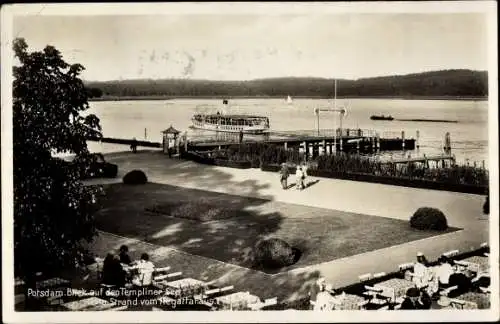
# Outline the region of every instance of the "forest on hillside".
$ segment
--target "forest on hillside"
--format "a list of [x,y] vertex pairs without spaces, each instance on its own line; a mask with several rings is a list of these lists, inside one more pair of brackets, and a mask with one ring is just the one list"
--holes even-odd
[[[304,78],[287,77],[279,78],[258,79],[247,81],[223,81],[184,79],[162,79],[158,80],[142,79],[99,82],[86,82],[91,98],[108,97],[226,97],[285,97],[289,95],[293,97],[307,97],[330,98],[334,96],[334,80],[323,78]],[[337,97],[441,97],[484,98],[488,96],[488,76],[486,71],[458,70],[445,70],[404,75],[364,78],[355,80],[337,79]]]

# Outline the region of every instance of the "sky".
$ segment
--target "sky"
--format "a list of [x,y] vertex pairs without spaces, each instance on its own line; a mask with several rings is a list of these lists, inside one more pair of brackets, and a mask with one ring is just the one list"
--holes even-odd
[[25,37],[30,50],[40,50],[49,43],[60,50],[68,63],[81,63],[87,70],[81,75],[85,80],[96,81],[145,78],[150,79],[181,78],[223,80],[244,80],[273,77],[315,77],[355,79],[365,77],[400,74],[446,69],[488,70],[488,55],[487,17],[480,13],[446,13],[422,14],[410,13],[284,14],[280,15],[211,13],[207,14],[158,15],[60,16],[37,15],[14,18],[13,37]]

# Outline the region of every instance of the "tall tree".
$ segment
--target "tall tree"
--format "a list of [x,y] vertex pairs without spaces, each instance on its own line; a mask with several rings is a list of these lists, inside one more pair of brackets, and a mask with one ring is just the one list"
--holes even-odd
[[[92,214],[98,193],[97,189],[84,186],[80,180],[82,171],[88,166],[92,159],[87,147],[86,138],[90,136],[102,136],[98,118],[94,115],[82,116],[82,112],[88,109],[87,92],[82,80],[77,77],[84,68],[78,64],[70,65],[64,61],[60,52],[52,46],[46,46],[43,51],[28,52],[28,46],[24,39],[16,39],[13,44],[14,55],[18,62],[14,67],[13,104],[14,232],[14,255],[15,275],[24,279],[26,288],[33,288],[36,283],[36,272],[50,272],[73,266],[79,249],[85,240],[91,240],[96,233]],[[75,168],[53,156],[56,153],[75,153],[78,157]],[[26,296],[28,307],[32,300]]]

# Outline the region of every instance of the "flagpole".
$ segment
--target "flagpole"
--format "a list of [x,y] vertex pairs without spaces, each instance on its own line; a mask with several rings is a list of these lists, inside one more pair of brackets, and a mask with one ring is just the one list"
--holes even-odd
[[[336,106],[337,92],[337,81],[338,80],[334,79],[334,110],[336,110]],[[337,134],[336,130],[335,115],[334,117],[334,143],[333,148],[334,146],[334,152],[336,152],[336,143],[337,141],[336,136],[337,138],[336,132]]]

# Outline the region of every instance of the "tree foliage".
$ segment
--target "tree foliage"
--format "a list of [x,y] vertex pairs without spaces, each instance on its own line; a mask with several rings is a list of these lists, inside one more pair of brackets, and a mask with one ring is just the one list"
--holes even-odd
[[[90,240],[96,234],[92,213],[95,207],[97,189],[84,186],[80,181],[82,169],[92,161],[85,141],[88,136],[102,136],[98,118],[93,115],[82,116],[82,112],[88,109],[87,92],[83,82],[77,77],[84,68],[78,64],[70,65],[64,61],[59,51],[51,46],[47,46],[41,51],[28,52],[28,46],[23,39],[15,39],[13,46],[14,53],[18,63],[13,69],[14,78],[13,89],[13,135],[14,203],[14,254],[15,274],[29,280],[37,271],[48,272],[74,265],[75,258],[84,240]],[[74,167],[53,156],[54,153],[76,153],[80,165]]]
[[[253,97],[284,97],[288,95],[295,96],[332,98],[334,94],[334,80],[323,78],[297,78],[288,77],[282,78],[259,79],[247,81],[221,81],[182,79],[145,80],[144,79],[100,82],[88,82],[89,86],[101,89],[104,96],[118,97],[133,96],[160,96],[217,97],[246,96]],[[337,86],[337,96],[342,97],[402,97],[406,98],[417,97],[478,97],[482,98],[488,96],[488,75],[486,71],[459,70],[445,70],[404,75],[367,78],[355,80],[339,79]]]

